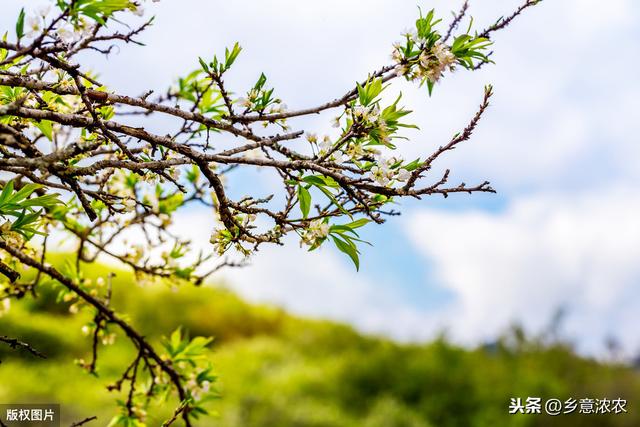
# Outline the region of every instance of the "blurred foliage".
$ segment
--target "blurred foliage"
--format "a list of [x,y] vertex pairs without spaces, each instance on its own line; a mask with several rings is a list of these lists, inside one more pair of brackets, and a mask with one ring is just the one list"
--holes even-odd
[[[494,343],[474,349],[462,349],[442,338],[427,344],[399,344],[383,338],[361,335],[345,325],[294,317],[277,308],[248,304],[222,287],[190,287],[152,286],[144,288],[134,285],[130,274],[116,271],[112,304],[121,312],[130,313],[133,324],[156,343],[180,325],[193,336],[215,336],[210,355],[218,381],[216,385],[220,398],[207,404],[214,416],[200,421],[202,426],[299,427],[433,427],[640,426],[640,414],[633,405],[640,399],[640,374],[628,366],[601,363],[575,355],[569,344],[544,337],[527,337],[516,327]],[[90,358],[91,338],[80,333],[83,325],[90,321],[89,313],[70,315],[66,303],[56,303],[55,290],[45,284],[38,289],[38,299],[26,298],[13,304],[8,314],[0,318],[0,333],[29,342],[49,357],[41,361],[22,351],[0,346],[0,402],[60,402],[66,424],[97,414],[99,420],[89,425],[106,425],[116,409],[112,393],[105,387],[117,379],[121,366],[135,353],[120,335],[113,346],[103,350],[98,361],[98,379],[74,365],[73,358]],[[623,398],[629,401],[628,415],[571,415],[556,417],[537,415],[508,415],[509,398],[531,396],[547,398]],[[148,426],[160,425],[170,415],[177,402],[169,402],[149,413]],[[93,265],[85,274],[94,277],[107,275],[113,268]]]

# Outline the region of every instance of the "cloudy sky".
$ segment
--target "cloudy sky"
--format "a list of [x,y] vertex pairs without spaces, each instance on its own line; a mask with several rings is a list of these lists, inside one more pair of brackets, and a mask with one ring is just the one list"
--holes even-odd
[[[439,167],[452,167],[453,179],[471,184],[489,179],[499,194],[449,197],[402,203],[403,216],[363,232],[375,246],[363,250],[361,271],[357,274],[347,259],[328,247],[308,255],[293,241],[284,247],[260,251],[249,268],[228,272],[220,279],[249,299],[280,304],[297,313],[348,321],[361,329],[405,339],[426,339],[444,330],[456,341],[472,344],[491,339],[517,321],[533,332],[545,328],[555,311],[564,306],[568,313],[563,330],[586,353],[600,353],[606,336],[613,336],[624,343],[628,352],[640,351],[640,337],[634,328],[640,320],[640,145],[638,140],[640,84],[637,78],[640,4],[631,0],[547,0],[495,37],[495,64],[475,73],[460,72],[447,76],[430,99],[424,90],[403,82],[390,87],[392,93],[403,92],[404,103],[414,109],[412,119],[422,130],[406,133],[412,140],[401,145],[406,157],[424,156],[465,126],[481,98],[484,83],[493,83],[497,95],[472,140],[440,161]],[[118,92],[135,95],[150,89],[163,90],[178,77],[197,67],[197,56],[209,57],[238,40],[245,49],[227,82],[238,92],[244,91],[263,70],[279,95],[292,108],[315,105],[341,95],[366,74],[389,62],[390,46],[415,19],[418,5],[425,9],[433,7],[445,18],[460,5],[444,0],[326,0],[318,3],[289,0],[236,1],[200,0],[161,0],[146,11],[157,16],[156,25],[143,36],[146,48],[125,47],[107,61],[90,58],[105,82]],[[206,249],[212,218],[208,211],[188,210],[177,219],[177,229]],[[510,0],[471,1],[471,12],[480,28],[512,10],[519,2]],[[3,0],[0,28],[10,28],[23,1]],[[321,132],[329,130],[328,117],[322,116],[292,124]],[[245,180],[237,184],[257,188],[255,181]]]

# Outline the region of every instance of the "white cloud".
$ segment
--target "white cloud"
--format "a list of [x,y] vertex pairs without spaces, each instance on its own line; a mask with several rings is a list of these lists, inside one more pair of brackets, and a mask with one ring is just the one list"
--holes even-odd
[[[638,3],[631,0],[613,0],[604,5],[596,0],[547,1],[529,10],[507,30],[496,35],[496,64],[477,73],[459,72],[444,79],[432,99],[412,85],[399,84],[390,91],[403,90],[407,104],[416,111],[411,118],[423,129],[418,132],[407,132],[413,141],[399,144],[409,157],[424,156],[466,125],[480,99],[483,84],[495,83],[495,99],[475,137],[436,165],[453,167],[452,180],[463,180],[470,183],[490,179],[499,190],[511,194],[534,187],[538,189],[588,187],[610,173],[638,177],[637,168],[629,167],[629,156],[640,156],[640,150],[627,131],[640,119],[635,103],[640,96],[640,87],[635,82],[635,61],[627,41],[637,35]],[[389,60],[390,44],[414,21],[419,2],[365,1],[328,1],[302,4],[294,0],[272,0],[253,3],[192,0],[188,3],[167,1],[153,5],[157,23],[141,36],[147,47],[124,46],[106,61],[93,54],[88,58],[100,71],[101,77],[116,90],[133,95],[152,89],[161,91],[197,65],[197,56],[210,57],[238,39],[246,49],[227,78],[230,88],[238,93],[252,85],[260,71],[265,71],[277,93],[293,108],[326,101],[349,89],[355,81]],[[480,27],[499,16],[510,12],[521,0],[472,4],[471,11]],[[9,29],[23,2],[5,0],[1,25]],[[293,123],[327,131],[329,115]],[[441,0],[429,2],[443,16],[459,5]],[[593,167],[595,162],[606,162],[607,167]]]
[[[424,337],[448,323],[460,338],[470,342],[498,333],[513,318],[520,317],[533,328],[543,325],[560,303],[571,303],[573,310],[568,328],[592,348],[604,332],[613,331],[636,344],[632,324],[637,323],[640,297],[634,289],[640,274],[633,261],[638,259],[638,192],[626,189],[639,179],[637,134],[639,86],[635,75],[638,63],[629,44],[636,39],[639,3],[632,0],[567,0],[542,2],[496,38],[496,64],[474,74],[458,72],[441,82],[432,98],[408,84],[398,84],[422,131],[409,133],[413,141],[402,144],[407,155],[423,156],[465,125],[479,101],[484,83],[496,85],[496,96],[474,138],[437,165],[454,167],[454,178],[470,183],[490,178],[501,192],[513,198],[503,213],[424,211],[408,218],[407,227],[422,254],[434,264],[439,280],[458,295],[458,303],[440,312],[420,312],[410,307],[365,273],[354,274],[347,264],[327,250],[309,255],[296,248],[296,243],[259,252],[252,267],[228,274],[229,283],[250,299],[281,303],[296,312],[350,321],[368,330],[386,331],[402,337]],[[274,0],[256,2],[192,0],[183,2],[165,0],[158,4],[156,24],[143,38],[148,47],[127,46],[104,62],[92,58],[105,81],[121,92],[134,95],[152,88],[162,92],[176,77],[197,66],[197,56],[210,56],[239,39],[245,50],[227,80],[237,93],[251,85],[260,71],[265,71],[278,93],[293,108],[329,100],[349,88],[354,81],[388,60],[390,45],[415,18],[416,4],[435,6],[442,15],[459,5],[442,0],[433,2],[365,0],[310,2]],[[207,250],[213,217],[201,211],[185,211],[177,217],[175,230]],[[488,23],[500,13],[508,13],[520,0],[471,3],[476,22]],[[0,28],[11,29],[23,1],[3,0]],[[320,117],[301,123],[328,127]]]
[[569,314],[566,333],[579,339],[583,350],[590,352],[598,350],[604,336],[611,334],[619,336],[633,351],[640,343],[635,326],[640,319],[640,290],[636,289],[640,278],[640,224],[640,195],[636,189],[621,189],[613,190],[603,188],[592,193],[572,195],[546,194],[516,198],[504,212],[494,214],[477,211],[453,213],[424,210],[413,215],[407,225],[407,233],[420,252],[434,262],[437,282],[454,292],[456,300],[446,311],[453,336],[467,342],[493,337],[514,321],[519,320],[532,330],[540,330],[560,306],[567,306]]
[[[287,238],[285,246],[264,246],[250,261],[250,265],[244,268],[226,268],[211,279],[216,283],[223,283],[248,300],[254,302],[276,304],[296,314],[331,319],[350,323],[363,331],[386,334],[401,339],[424,339],[431,336],[442,325],[435,319],[426,320],[428,315],[413,308],[391,291],[391,287],[372,278],[364,272],[358,273],[346,258],[334,251],[324,247],[312,253],[299,247],[295,239]],[[214,225],[214,215],[203,209],[185,211],[172,227],[172,232],[190,240],[195,248],[211,252],[211,246],[208,242],[209,234]]]
[[[639,15],[639,4],[626,0],[617,0],[606,4],[578,1],[543,2],[502,33],[497,34],[494,59],[498,63],[473,74],[460,72],[441,82],[433,99],[428,100],[414,92],[407,93],[420,118],[421,131],[407,147],[413,156],[424,154],[426,147],[437,146],[448,140],[453,132],[466,125],[481,97],[481,88],[484,83],[494,83],[495,94],[490,107],[472,139],[439,161],[438,167],[452,167],[455,179],[474,182],[489,178],[501,192],[511,195],[534,188],[538,191],[568,191],[578,188],[586,189],[606,179],[639,178],[638,169],[630,167],[629,156],[640,156],[636,139],[631,136],[628,129],[637,129],[640,114],[634,105],[640,95],[640,88],[635,77],[636,59],[627,54],[631,40],[638,38],[638,29],[633,24]],[[496,12],[494,7],[482,7],[484,19]]]

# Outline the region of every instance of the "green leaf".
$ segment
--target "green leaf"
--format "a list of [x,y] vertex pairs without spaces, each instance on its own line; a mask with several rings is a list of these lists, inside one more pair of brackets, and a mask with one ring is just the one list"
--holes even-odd
[[306,188],[301,185],[298,188],[298,197],[303,218],[307,218],[309,214],[311,206],[311,197],[310,193],[307,188]]
[[356,236],[358,236],[358,235],[352,228],[347,225],[333,225],[329,228],[331,233],[336,233],[342,235],[344,235],[344,233],[351,233]]
[[45,137],[51,141],[53,140],[53,124],[51,121],[47,120],[43,120],[39,122],[34,123],[36,124],[35,125],[42,133]]
[[332,234],[332,238],[337,248],[342,252],[348,255],[354,264],[358,272],[359,270],[359,255],[357,250],[355,246],[352,242],[344,241],[333,235]]
[[13,192],[14,186],[14,182],[15,181],[11,180],[5,186],[0,194],[0,206],[3,205],[8,198]]
[[103,25],[105,24],[105,19],[111,17],[116,12],[134,8],[129,0],[79,0],[75,2],[73,13],[74,12],[81,14],[90,18]]
[[422,11],[420,11],[420,18],[416,22],[416,27],[418,35],[421,38],[427,40],[428,47],[431,47],[439,38],[440,40],[440,35],[434,30],[434,26],[438,24],[441,20],[440,19],[433,21],[435,11],[432,8],[425,17],[422,16]]
[[310,176],[303,177],[302,180],[307,183],[310,184],[321,187],[327,186],[333,188],[338,188],[339,184],[332,178],[319,175],[308,175]]
[[359,98],[360,105],[367,106],[374,102],[374,101],[383,90],[382,81],[381,77],[376,79],[366,81],[364,88],[357,83],[357,87]]
[[240,43],[236,42],[230,52],[229,49],[225,49],[225,71],[231,67],[240,53],[242,49],[239,44]]
[[370,222],[371,222],[371,220],[367,218],[362,218],[360,219],[344,225],[352,229],[356,229],[362,227]]
[[323,192],[340,211],[342,213],[350,217],[352,216],[338,201],[332,193],[326,188],[322,186],[316,186],[317,188]]
[[198,58],[200,63],[200,64],[205,72],[208,74],[210,74],[210,70],[209,67],[205,61],[200,57]]
[[19,15],[16,25],[16,34],[18,39],[21,39],[24,35],[25,12],[24,8],[22,8]]
[[429,96],[431,96],[433,91],[434,85],[433,81],[427,80],[427,85]]
[[[28,197],[36,190],[42,186],[38,184],[32,183],[25,185],[17,192],[7,200],[8,203],[12,203],[16,204],[20,202]],[[26,206],[23,203],[22,206]]]
[[171,335],[170,338],[169,343],[172,349],[176,349],[179,348],[182,340],[182,327],[179,326]]
[[419,158],[403,166],[403,168],[410,172],[414,171],[416,169],[421,166],[422,166],[423,163],[421,162]]
[[267,79],[264,73],[261,73],[261,74],[258,80],[254,86],[254,88],[257,91],[261,90],[264,86],[265,82],[266,84]]

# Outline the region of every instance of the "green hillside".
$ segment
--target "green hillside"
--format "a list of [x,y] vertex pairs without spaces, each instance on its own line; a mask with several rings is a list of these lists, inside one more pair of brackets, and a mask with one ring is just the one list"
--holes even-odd
[[[142,288],[134,284],[127,273],[118,273],[114,285],[114,305],[118,311],[129,314],[134,325],[155,342],[181,324],[193,336],[214,336],[210,357],[219,378],[215,385],[221,398],[207,404],[216,417],[200,420],[200,426],[287,427],[405,427],[640,426],[640,413],[635,407],[640,401],[640,375],[629,367],[606,365],[575,356],[567,344],[542,344],[542,339],[528,339],[516,330],[505,335],[495,345],[474,349],[463,349],[441,340],[422,345],[403,345],[378,337],[364,336],[343,325],[294,317],[279,309],[247,304],[230,292],[214,287],[172,289],[162,285]],[[0,318],[0,335],[10,335],[31,343],[48,356],[47,360],[39,360],[26,353],[0,345],[0,402],[33,402],[62,403],[65,426],[94,414],[99,420],[87,425],[106,425],[115,413],[118,392],[108,392],[105,386],[115,380],[133,353],[125,339],[118,337],[115,345],[104,350],[99,357],[99,378],[92,377],[74,364],[74,359],[90,357],[91,339],[82,334],[80,327],[90,319],[91,313],[69,314],[66,303],[53,304],[56,296],[51,284],[40,288],[38,299],[25,298],[12,306],[9,314]],[[627,415],[571,415],[552,417],[541,415],[508,415],[509,397],[624,398],[629,401]],[[157,426],[169,416],[177,402],[170,401],[149,415],[148,426]],[[105,275],[106,267],[92,267],[92,275]]]

